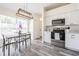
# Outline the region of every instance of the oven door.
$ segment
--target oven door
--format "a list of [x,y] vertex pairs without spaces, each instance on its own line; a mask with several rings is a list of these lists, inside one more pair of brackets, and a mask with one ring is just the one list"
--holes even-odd
[[57,40],[61,40],[65,41],[65,30],[53,30],[53,32],[51,32],[51,38]]
[[51,39],[55,39],[55,37],[54,32],[51,32]]

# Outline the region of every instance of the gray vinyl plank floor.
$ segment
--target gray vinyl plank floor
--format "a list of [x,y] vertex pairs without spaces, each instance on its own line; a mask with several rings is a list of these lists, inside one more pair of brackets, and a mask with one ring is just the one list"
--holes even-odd
[[21,56],[79,56],[79,52],[76,52],[66,49],[54,46],[55,45],[45,44],[40,41],[40,40],[36,40],[32,42],[32,45],[25,49],[22,49],[21,53],[22,51],[23,55]]
[[41,40],[33,40],[31,46],[26,47],[28,48],[23,48],[23,46],[19,52],[18,50],[11,55],[12,56],[79,56],[79,52],[72,51],[67,49],[61,48],[50,44],[44,43],[43,44]]

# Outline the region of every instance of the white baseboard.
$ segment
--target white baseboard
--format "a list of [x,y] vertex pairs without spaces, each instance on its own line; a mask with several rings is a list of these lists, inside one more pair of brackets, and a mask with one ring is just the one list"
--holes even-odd
[[79,52],[79,49],[75,49],[70,47],[65,47],[65,48],[75,51]]

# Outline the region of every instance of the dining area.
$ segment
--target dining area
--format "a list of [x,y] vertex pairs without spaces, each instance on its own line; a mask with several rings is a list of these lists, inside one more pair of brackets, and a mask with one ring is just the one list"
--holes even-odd
[[21,33],[21,30],[20,32],[19,30],[18,35],[12,35],[14,36],[10,35],[12,36],[6,36],[6,37],[3,35],[2,34],[3,39],[2,40],[2,44],[0,44],[1,45],[0,48],[0,56],[14,56],[15,55],[16,56],[18,52],[18,56],[20,54],[21,50],[27,48],[29,46],[31,46],[31,34]]
[[29,29],[30,25],[29,25],[31,21],[30,20],[29,21],[27,17],[26,19],[21,18],[17,18],[17,15],[16,17],[12,17],[3,15],[0,15],[0,56],[20,56],[21,50],[26,49],[26,48],[31,46],[31,35],[32,37],[31,32]]

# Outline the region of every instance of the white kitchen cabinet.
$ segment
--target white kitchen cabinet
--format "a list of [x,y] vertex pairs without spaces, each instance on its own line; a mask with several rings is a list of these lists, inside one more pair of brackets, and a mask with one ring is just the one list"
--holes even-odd
[[51,43],[51,32],[48,31],[44,31],[44,42]]
[[79,51],[79,33],[74,33],[66,32],[66,36],[65,47],[72,50],[77,51]]
[[70,20],[70,24],[79,24],[79,10],[75,10],[75,11],[70,12],[69,18]]
[[51,22],[52,18],[51,19],[49,15],[47,18],[46,16],[45,23],[46,26],[51,26],[52,24],[52,20]]

